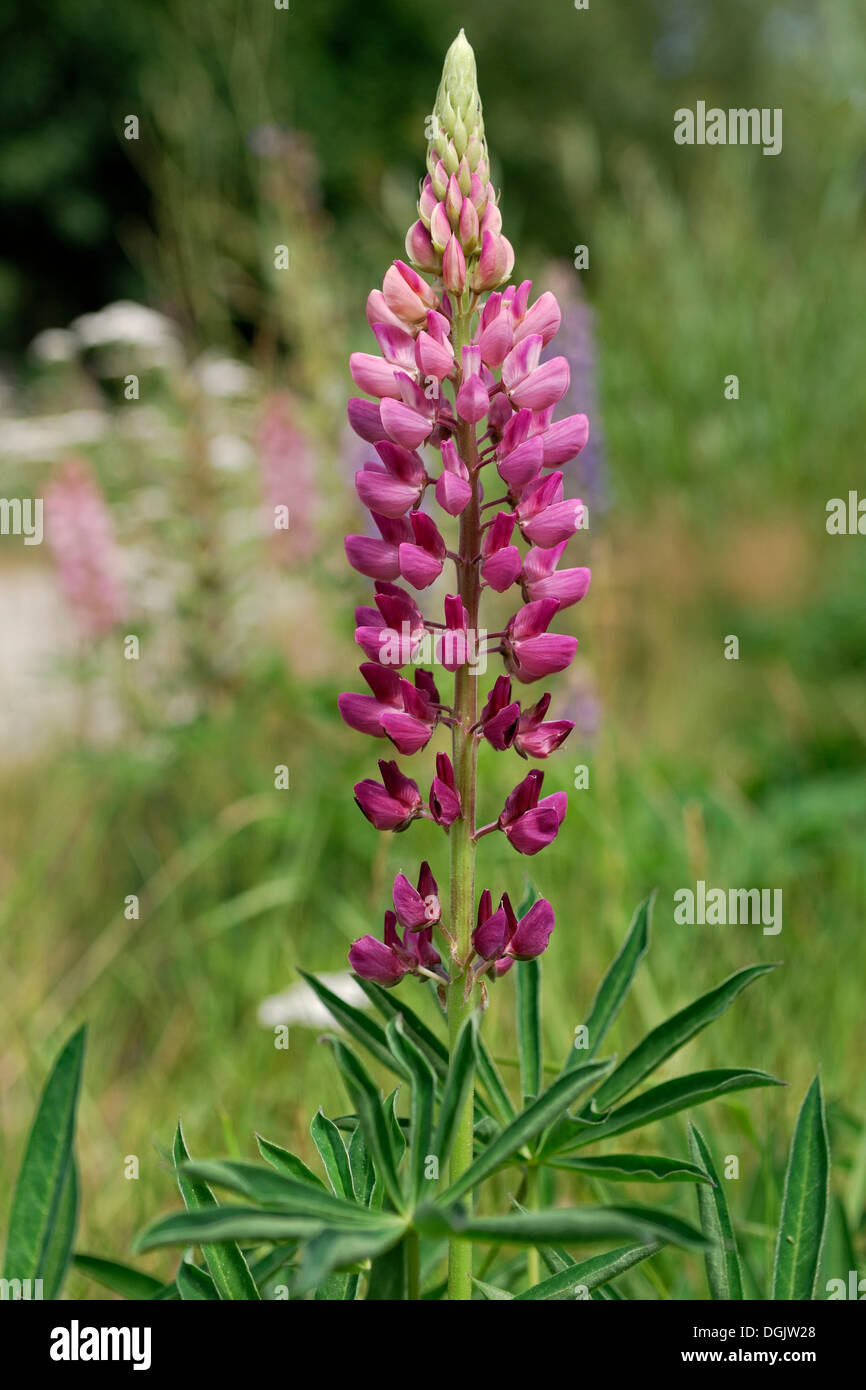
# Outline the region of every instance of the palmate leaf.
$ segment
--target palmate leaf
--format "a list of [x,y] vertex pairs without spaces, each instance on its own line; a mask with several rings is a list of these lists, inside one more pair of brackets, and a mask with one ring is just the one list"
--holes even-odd
[[612,1065],[610,1060],[598,1062],[589,1062],[558,1077],[546,1091],[528,1106],[486,1146],[456,1182],[451,1184],[442,1195],[442,1202],[449,1203],[460,1198],[510,1159],[532,1139],[562,1114],[584,1090],[596,1083]]
[[220,1301],[220,1297],[212,1278],[207,1272],[185,1258],[180,1264],[176,1277],[176,1285],[181,1301]]
[[[539,959],[518,963],[516,993],[518,1033],[518,1048],[524,1104],[541,1093],[543,1082],[543,1057],[541,1027],[541,968]],[[524,910],[521,905],[521,916]]]
[[326,1171],[331,1188],[335,1195],[354,1202],[355,1197],[348,1152],[340,1131],[334,1123],[324,1115],[320,1108],[311,1124],[311,1135]]
[[[138,1252],[169,1245],[230,1241],[275,1242],[310,1239],[322,1232],[323,1222],[321,1218],[301,1216],[284,1210],[245,1206],[220,1205],[212,1208],[174,1212],[155,1221],[138,1235],[134,1243],[134,1250]],[[352,1229],[361,1232],[370,1229],[370,1225],[355,1224]]]
[[563,1070],[568,1070],[594,1057],[621,1008],[635,974],[649,947],[651,914],[655,896],[655,893],[639,905],[631,924],[622,948],[609,968],[594,998],[586,1024],[589,1042],[588,1051],[571,1048],[565,1060]]
[[450,1063],[442,1094],[438,1119],[433,1142],[433,1151],[438,1158],[440,1171],[444,1173],[452,1149],[457,1126],[474,1074],[479,1027],[477,1014],[473,1013],[462,1024],[456,1040],[453,1057]]
[[74,1267],[97,1283],[126,1299],[141,1301],[150,1300],[172,1286],[165,1286],[161,1281],[146,1273],[120,1263],[83,1253],[76,1253],[73,1258]]
[[10,1280],[43,1280],[43,1298],[56,1299],[72,1252],[77,1211],[77,1187],[73,1155],[76,1111],[81,1082],[86,1032],[82,1027],[65,1043],[54,1065],[43,1090],[28,1138],[13,1198],[6,1247],[4,1277]]
[[469,1215],[457,1206],[447,1210],[436,1204],[418,1210],[416,1223],[422,1235],[455,1234],[466,1240],[503,1245],[539,1245],[557,1241],[565,1243],[588,1243],[619,1238],[644,1244],[663,1241],[691,1249],[703,1249],[706,1244],[704,1236],[688,1223],[662,1210],[634,1205],[598,1207],[560,1208],[489,1217]]
[[772,1296],[774,1300],[813,1300],[816,1296],[818,1276],[828,1215],[830,1156],[825,1113],[820,1078],[816,1076],[807,1093],[799,1113],[789,1155],[774,1266]]
[[426,1182],[425,1171],[432,1147],[435,1085],[435,1075],[431,1065],[425,1056],[406,1035],[400,1015],[388,1022],[386,1029],[389,1047],[412,1075],[410,1102],[410,1158],[408,1174],[409,1194],[413,1204],[417,1203]]
[[[201,1244],[202,1253],[219,1296],[224,1300],[259,1300],[259,1294],[244,1256],[235,1241],[227,1240],[214,1244],[202,1244],[193,1237],[192,1242]],[[219,1208],[216,1199],[205,1182],[196,1180],[180,1171],[181,1166],[189,1162],[189,1155],[185,1142],[180,1121],[178,1121],[173,1147],[173,1156],[178,1187],[188,1213],[207,1212]]]
[[311,974],[300,969],[299,973],[313,990],[335,1020],[345,1031],[364,1047],[384,1066],[408,1081],[408,1076],[388,1047],[385,1032],[375,1021],[353,1006],[348,1004]]
[[403,1198],[397,1167],[399,1156],[395,1151],[392,1129],[377,1087],[354,1051],[338,1039],[329,1039],[351,1100],[355,1107],[373,1163],[377,1177],[395,1207],[402,1208]]
[[596,1157],[584,1156],[564,1156],[548,1160],[551,1167],[609,1181],[666,1182],[686,1182],[711,1184],[712,1180],[698,1164],[662,1156],[630,1154],[615,1154]]
[[759,977],[777,968],[777,963],[753,965],[737,972],[654,1029],[631,1051],[602,1084],[593,1098],[593,1109],[600,1110],[608,1108],[631,1090],[675,1052],[726,1010],[742,990]]
[[180,1175],[211,1185],[226,1188],[261,1206],[295,1215],[343,1225],[369,1225],[372,1218],[365,1207],[353,1201],[347,1201],[327,1191],[288,1177],[262,1165],[238,1160],[201,1160],[184,1163],[179,1170]]
[[689,1130],[690,1148],[694,1161],[702,1167],[713,1185],[710,1189],[699,1190],[697,1195],[702,1230],[711,1244],[704,1255],[710,1292],[712,1300],[743,1300],[742,1272],[736,1238],[724,1191],[707,1144],[699,1130],[690,1123]]
[[658,1253],[665,1242],[658,1240],[646,1244],[625,1246],[570,1265],[517,1296],[517,1301],[538,1301],[574,1297],[575,1290],[582,1286],[589,1292],[609,1282],[636,1265]]
[[260,1154],[267,1163],[278,1172],[297,1181],[307,1183],[324,1191],[326,1186],[322,1181],[300,1158],[278,1145],[257,1134],[255,1136]]
[[654,1087],[614,1110],[599,1124],[584,1126],[583,1120],[575,1121],[572,1139],[563,1141],[559,1134],[555,1148],[543,1147],[540,1157],[548,1158],[554,1152],[569,1152],[601,1139],[633,1130],[654,1121],[737,1090],[785,1084],[774,1077],[756,1069],[712,1069],[679,1077]]
[[356,1229],[323,1228],[303,1245],[293,1291],[299,1297],[320,1285],[332,1271],[342,1266],[353,1265],[368,1259],[374,1260],[400,1241],[405,1231],[405,1222],[381,1216],[379,1223]]

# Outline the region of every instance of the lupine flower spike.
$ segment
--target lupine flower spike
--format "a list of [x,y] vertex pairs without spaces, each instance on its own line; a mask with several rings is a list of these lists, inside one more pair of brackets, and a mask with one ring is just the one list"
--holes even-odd
[[[448,52],[428,131],[426,170],[403,259],[396,259],[366,303],[377,352],[353,353],[349,365],[354,384],[365,394],[349,401],[349,425],[371,447],[356,477],[356,491],[379,533],[347,536],[346,556],[353,569],[376,582],[373,603],[356,610],[356,639],[366,658],[359,670],[370,692],[342,694],[339,709],[349,727],[391,743],[402,759],[419,754],[443,726],[451,731],[450,755],[438,750],[428,800],[396,761],[380,761],[381,781],[367,778],[354,788],[358,806],[377,830],[405,831],[417,818],[430,818],[449,835],[449,902],[444,912],[431,868],[397,874],[382,940],[369,935],[352,944],[349,963],[358,975],[390,988],[410,974],[436,980],[448,1012],[451,1046],[480,992],[519,962],[544,952],[554,927],[553,909],[538,898],[518,920],[506,893],[495,912],[486,887],[476,910],[475,855],[479,839],[500,830],[519,854],[536,855],[555,839],[567,811],[564,792],[541,797],[543,773],[535,768],[514,787],[497,818],[477,829],[476,761],[479,742],[526,759],[546,759],[559,748],[573,727],[568,720],[547,719],[551,696],[544,692],[525,710],[512,690],[565,670],[575,655],[578,639],[555,631],[557,616],[587,593],[591,574],[584,567],[559,567],[583,514],[582,502],[565,496],[561,468],[584,448],[590,433],[585,414],[552,418],[570,385],[568,360],[551,348],[562,318],[556,298],[548,292],[532,301],[530,281],[509,284],[515,261],[493,185],[473,52],[462,30]],[[496,648],[505,664],[479,714],[476,658],[484,589],[513,596],[515,607]],[[452,1177],[464,1171],[472,1157],[472,1101],[462,1113],[451,1161]],[[470,1287],[468,1257],[452,1252],[451,1297],[466,1298]],[[443,618],[423,602],[424,593],[444,574],[448,587]],[[434,930],[442,935],[446,965],[431,943]],[[488,485],[496,502],[492,516],[483,499]],[[443,689],[453,672],[453,694]]]

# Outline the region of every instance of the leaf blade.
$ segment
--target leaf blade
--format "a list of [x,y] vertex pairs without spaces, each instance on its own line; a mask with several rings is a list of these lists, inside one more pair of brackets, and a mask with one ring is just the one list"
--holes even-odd
[[773,1275],[773,1300],[814,1300],[828,1215],[830,1156],[825,1113],[820,1078],[816,1076],[807,1092],[799,1112],[789,1153]]

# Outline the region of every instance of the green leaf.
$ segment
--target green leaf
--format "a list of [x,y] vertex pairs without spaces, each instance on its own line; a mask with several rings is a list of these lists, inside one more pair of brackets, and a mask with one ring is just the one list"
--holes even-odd
[[101,1285],[129,1300],[143,1301],[152,1299],[167,1287],[159,1280],[148,1274],[117,1262],[82,1253],[76,1253],[73,1258],[73,1264],[75,1268]]
[[[397,1169],[398,1157],[395,1152],[389,1120],[382,1103],[378,1089],[354,1051],[338,1039],[331,1039],[338,1066],[358,1115],[377,1175],[394,1206],[400,1209],[403,1199]],[[396,1066],[396,1060],[392,1058],[392,1066]]]
[[348,1152],[354,1192],[357,1201],[369,1208],[375,1185],[375,1173],[370,1155],[365,1142],[362,1127],[358,1123],[353,1132],[348,1147]]
[[444,1174],[451,1152],[457,1125],[467,1099],[474,1073],[479,1024],[477,1014],[473,1013],[462,1024],[456,1040],[454,1050],[443,1089],[437,1125],[433,1141],[433,1150],[439,1161],[440,1172]]
[[254,1163],[232,1160],[199,1160],[183,1164],[179,1170],[180,1174],[207,1184],[226,1188],[261,1206],[323,1221],[332,1221],[338,1224],[369,1224],[372,1218],[366,1208],[352,1200],[347,1201],[323,1189],[316,1188]]
[[456,1182],[451,1184],[442,1195],[442,1202],[455,1201],[476,1186],[515,1154],[530,1140],[566,1110],[580,1094],[607,1072],[612,1064],[610,1060],[587,1063],[562,1075],[493,1139]]
[[556,1158],[550,1161],[550,1167],[575,1172],[609,1181],[670,1182],[690,1182],[706,1184],[711,1182],[702,1168],[686,1161],[662,1156],[630,1154],[616,1154],[608,1156],[593,1157],[585,1156]]
[[600,1124],[582,1129],[580,1122],[576,1122],[576,1134],[568,1147],[577,1148],[600,1139],[632,1130],[676,1112],[692,1107],[730,1092],[784,1083],[764,1072],[752,1069],[713,1069],[686,1075],[661,1084],[643,1093],[616,1109]]
[[503,1124],[507,1124],[514,1119],[516,1111],[497,1067],[485,1044],[480,1030],[477,1035],[476,1048],[476,1070],[478,1078],[486,1093],[494,1116]]
[[473,1277],[472,1284],[482,1292],[486,1300],[491,1301],[508,1301],[513,1300],[515,1296],[511,1293],[481,1280]]
[[525,1103],[539,1095],[543,1085],[543,1058],[541,1028],[541,1003],[540,996],[541,974],[540,960],[534,960],[517,963],[517,1008],[518,1044],[522,1089]]
[[619,1237],[644,1244],[660,1240],[687,1248],[702,1249],[706,1243],[702,1234],[687,1223],[659,1209],[637,1206],[584,1207],[522,1212],[514,1215],[483,1217],[468,1215],[459,1208],[446,1211],[437,1206],[418,1211],[415,1222],[422,1234],[437,1235],[444,1230],[468,1240],[505,1245],[539,1245],[558,1241],[566,1243],[590,1243]]
[[399,1302],[406,1301],[408,1297],[408,1241],[406,1236],[372,1260],[366,1294],[366,1301],[380,1301]]
[[391,993],[375,983],[358,977],[357,982],[386,1020],[396,1017],[398,1014],[402,1016],[406,1033],[427,1057],[438,1077],[444,1079],[448,1065],[448,1050],[445,1044],[402,999],[397,1003]]
[[725,1301],[743,1299],[742,1273],[736,1239],[723,1187],[714,1164],[708,1145],[698,1129],[691,1123],[689,1129],[690,1151],[695,1162],[701,1165],[713,1185],[710,1189],[700,1189],[697,1195],[702,1230],[711,1244],[704,1254],[711,1299]]
[[4,1278],[12,1280],[43,1280],[43,1298],[56,1299],[72,1251],[77,1203],[77,1186],[72,1169],[76,1111],[80,1089],[85,1043],[84,1027],[71,1036],[62,1049],[45,1084],[27,1142],[13,1198],[6,1248]]
[[589,1040],[589,1051],[571,1048],[564,1064],[564,1070],[568,1070],[594,1057],[619,1012],[638,967],[649,947],[651,914],[655,893],[638,906],[621,950],[609,968],[594,998],[586,1024]]
[[284,1148],[256,1134],[257,1147],[264,1160],[279,1173],[322,1190],[326,1190],[324,1183],[301,1159]]
[[346,1003],[313,976],[300,969],[299,974],[304,978],[340,1026],[388,1069],[395,1072],[404,1079],[408,1079],[388,1047],[384,1031],[374,1020],[369,1018],[360,1010]]
[[220,1298],[212,1278],[205,1270],[186,1260],[182,1260],[176,1276],[176,1283],[181,1300],[186,1301],[219,1301]]
[[405,1229],[405,1223],[392,1221],[382,1218],[378,1226],[372,1225],[362,1230],[357,1229],[350,1231],[330,1228],[322,1230],[304,1245],[294,1287],[297,1297],[316,1288],[336,1268],[357,1263],[382,1254],[401,1239]]
[[59,1299],[72,1256],[79,1209],[79,1188],[74,1152],[68,1164],[58,1207],[57,1216],[45,1257],[43,1272],[43,1298]]
[[401,1015],[389,1020],[386,1030],[389,1045],[397,1058],[411,1074],[410,1093],[410,1137],[409,1194],[414,1205],[419,1199],[427,1181],[425,1174],[427,1160],[431,1153],[436,1079],[433,1069],[423,1052],[407,1037]]
[[311,1126],[311,1134],[325,1169],[334,1194],[354,1203],[355,1197],[348,1153],[340,1131],[334,1123],[324,1115],[320,1109],[314,1117]]
[[652,1030],[623,1060],[601,1086],[593,1099],[594,1109],[605,1110],[626,1094],[670,1056],[727,1009],[741,991],[757,978],[777,968],[776,963],[755,965],[738,971],[714,988]]
[[663,1241],[653,1241],[647,1244],[620,1247],[616,1249],[569,1266],[518,1295],[518,1301],[535,1301],[573,1297],[576,1289],[581,1286],[590,1292],[655,1254],[662,1248]]
[[799,1113],[789,1155],[774,1267],[773,1300],[813,1300],[816,1296],[818,1275],[828,1213],[830,1156],[825,1114],[820,1078],[816,1076],[807,1093]]
[[[245,1258],[238,1245],[231,1241],[211,1245],[201,1244],[202,1253],[220,1298],[224,1300],[259,1300],[259,1294]],[[216,1199],[205,1182],[194,1181],[177,1170],[190,1159],[179,1120],[173,1146],[173,1156],[179,1190],[188,1212],[207,1211],[218,1206]]]
[[245,1206],[231,1207],[222,1205],[190,1211],[177,1211],[156,1220],[135,1238],[134,1249],[139,1252],[168,1245],[227,1241],[276,1242],[313,1237],[322,1230],[322,1219],[300,1216],[284,1211]]

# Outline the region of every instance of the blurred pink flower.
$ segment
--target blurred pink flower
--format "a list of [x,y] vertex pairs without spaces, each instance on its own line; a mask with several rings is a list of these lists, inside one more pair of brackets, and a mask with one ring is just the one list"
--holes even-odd
[[275,554],[282,564],[296,563],[309,557],[316,545],[315,513],[317,497],[314,454],[310,439],[300,424],[297,405],[290,395],[284,393],[271,395],[265,402],[258,432],[257,443],[262,472],[262,484],[265,502],[265,526],[274,543]]
[[47,487],[44,496],[46,536],[56,565],[60,586],[72,610],[81,633],[86,637],[97,638],[107,634],[126,614],[126,601],[119,571],[119,560],[110,513],[89,464],[83,459],[71,457],[62,463]]

